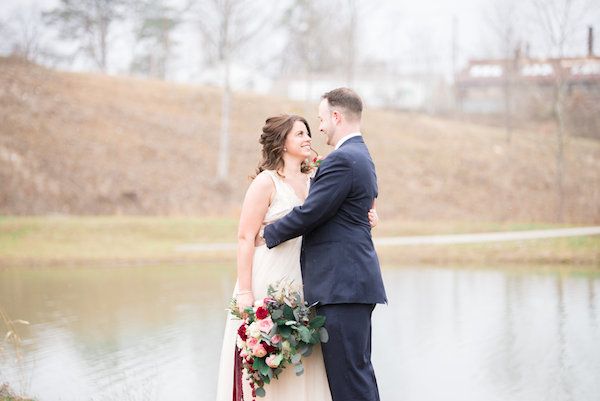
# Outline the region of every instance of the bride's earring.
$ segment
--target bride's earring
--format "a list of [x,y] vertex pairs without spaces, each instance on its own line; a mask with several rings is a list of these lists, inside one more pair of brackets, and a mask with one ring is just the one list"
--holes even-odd
[[283,152],[287,152],[287,148],[285,146],[283,150],[285,151]]

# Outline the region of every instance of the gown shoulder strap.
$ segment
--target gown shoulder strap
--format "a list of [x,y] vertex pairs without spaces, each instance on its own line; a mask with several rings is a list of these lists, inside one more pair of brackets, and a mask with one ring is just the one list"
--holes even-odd
[[283,183],[281,179],[278,175],[276,171],[270,170],[265,170],[265,173],[269,175],[274,183],[276,190],[276,192],[279,192]]

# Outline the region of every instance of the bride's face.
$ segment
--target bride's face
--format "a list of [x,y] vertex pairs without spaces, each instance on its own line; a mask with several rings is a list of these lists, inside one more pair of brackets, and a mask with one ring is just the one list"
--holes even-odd
[[293,126],[286,136],[284,146],[288,155],[301,159],[305,159],[311,157],[311,137],[309,136],[307,128],[302,121],[295,121]]

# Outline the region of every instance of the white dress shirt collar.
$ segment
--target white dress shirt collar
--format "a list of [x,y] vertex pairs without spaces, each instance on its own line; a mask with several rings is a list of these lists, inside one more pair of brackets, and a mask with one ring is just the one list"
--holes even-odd
[[354,137],[361,136],[363,135],[359,132],[354,132],[356,133],[351,133],[341,138],[336,145],[334,150],[336,150],[345,142]]

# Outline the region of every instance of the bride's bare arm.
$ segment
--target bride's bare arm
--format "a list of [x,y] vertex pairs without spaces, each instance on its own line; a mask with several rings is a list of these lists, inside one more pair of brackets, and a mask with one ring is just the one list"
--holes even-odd
[[255,246],[255,239],[263,221],[270,203],[271,196],[274,190],[274,185],[271,178],[266,174],[259,174],[250,185],[246,193],[243,203],[240,218],[238,232],[237,266],[238,284],[237,302],[241,312],[245,307],[253,305],[254,301],[252,290],[252,264]]

